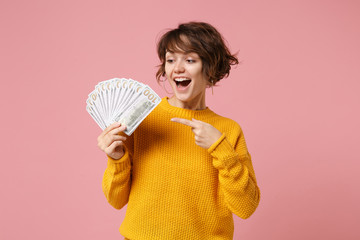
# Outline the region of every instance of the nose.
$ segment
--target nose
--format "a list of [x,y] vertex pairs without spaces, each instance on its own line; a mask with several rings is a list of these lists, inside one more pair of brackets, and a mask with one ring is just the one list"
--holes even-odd
[[185,71],[184,65],[183,61],[177,61],[175,64],[174,68],[174,72],[176,73],[180,73]]

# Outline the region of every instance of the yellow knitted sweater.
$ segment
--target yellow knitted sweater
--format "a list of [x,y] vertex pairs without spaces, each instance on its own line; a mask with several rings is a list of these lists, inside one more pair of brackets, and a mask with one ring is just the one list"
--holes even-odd
[[[209,109],[201,110],[190,110],[171,106],[165,97],[161,102],[126,141],[125,146],[125,154],[120,160],[114,160],[109,157],[102,184],[105,195],[109,203],[118,210],[127,204],[126,216],[120,228],[121,234],[131,240],[228,239],[232,239],[234,229],[232,212],[244,219],[248,218],[255,210],[259,203],[260,195],[250,157],[241,128],[237,123],[230,119],[219,116]],[[195,144],[194,135],[190,127],[169,120],[175,117],[190,119],[194,118],[209,123],[224,134],[208,149],[202,148]]]

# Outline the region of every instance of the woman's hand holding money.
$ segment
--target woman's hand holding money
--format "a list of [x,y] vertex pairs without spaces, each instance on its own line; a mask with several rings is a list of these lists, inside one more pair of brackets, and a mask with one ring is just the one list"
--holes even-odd
[[189,120],[181,118],[172,118],[171,121],[183,124],[191,127],[193,132],[195,135],[195,143],[199,146],[206,149],[210,148],[222,135],[222,133],[210,124],[195,119]]
[[97,140],[98,140],[98,147],[103,151],[110,157],[116,160],[121,158],[124,154],[124,150],[123,143],[126,139],[127,138],[118,134],[126,129],[126,126],[121,124],[117,122],[115,122],[106,128],[99,136]]

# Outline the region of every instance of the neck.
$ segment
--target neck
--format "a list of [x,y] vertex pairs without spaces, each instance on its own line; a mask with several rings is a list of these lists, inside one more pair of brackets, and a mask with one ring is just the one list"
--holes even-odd
[[170,105],[181,108],[192,110],[202,110],[206,109],[205,96],[205,92],[204,95],[202,95],[188,101],[182,101],[179,99],[175,97],[175,95],[170,98],[169,99],[168,101]]

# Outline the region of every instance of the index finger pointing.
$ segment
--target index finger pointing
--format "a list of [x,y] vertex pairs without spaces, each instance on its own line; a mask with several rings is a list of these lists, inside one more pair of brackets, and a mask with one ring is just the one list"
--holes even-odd
[[194,127],[192,128],[196,127],[196,123],[190,120],[181,118],[172,118],[171,121],[183,124],[187,126]]

